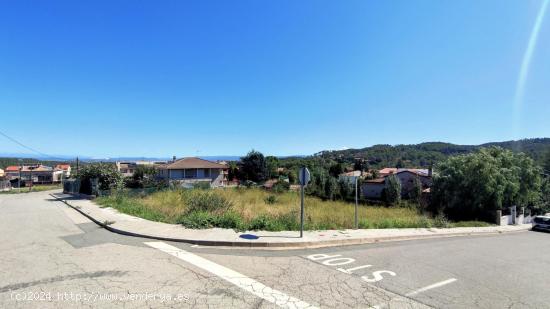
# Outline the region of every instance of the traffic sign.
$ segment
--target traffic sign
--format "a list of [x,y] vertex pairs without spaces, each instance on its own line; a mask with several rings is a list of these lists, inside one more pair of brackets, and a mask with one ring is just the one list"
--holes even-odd
[[300,185],[305,186],[310,182],[311,175],[309,170],[305,167],[301,167],[299,173],[299,181]]

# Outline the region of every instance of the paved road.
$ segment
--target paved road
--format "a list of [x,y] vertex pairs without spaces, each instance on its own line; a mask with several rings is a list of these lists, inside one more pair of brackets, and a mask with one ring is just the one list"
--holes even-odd
[[0,308],[100,307],[159,308],[213,307],[272,308],[280,307],[363,308],[550,308],[550,281],[548,275],[550,268],[550,233],[520,232],[512,234],[410,241],[312,250],[280,251],[235,250],[208,248],[116,235],[101,229],[46,193],[42,192],[18,195],[0,195]]

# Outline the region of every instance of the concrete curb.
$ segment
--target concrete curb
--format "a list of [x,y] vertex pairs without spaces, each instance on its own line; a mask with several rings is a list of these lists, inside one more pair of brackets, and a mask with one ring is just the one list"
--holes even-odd
[[397,241],[427,239],[456,237],[493,235],[507,233],[514,233],[526,231],[526,229],[511,231],[463,232],[451,233],[436,235],[387,236],[372,238],[361,238],[330,240],[295,242],[258,242],[218,241],[194,239],[173,238],[142,234],[123,230],[112,227],[107,223],[102,222],[84,212],[78,207],[73,206],[65,200],[54,195],[49,194],[54,198],[72,208],[99,226],[111,232],[122,235],[136,237],[166,241],[186,243],[202,246],[212,246],[224,248],[255,249],[282,250],[310,249],[317,248],[342,246]]

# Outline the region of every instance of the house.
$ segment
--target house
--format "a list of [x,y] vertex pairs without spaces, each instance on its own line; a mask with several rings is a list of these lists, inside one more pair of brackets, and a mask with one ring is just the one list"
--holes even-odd
[[225,171],[229,168],[225,165],[202,159],[194,157],[189,157],[177,160],[176,160],[158,167],[159,171],[159,177],[163,179],[174,180],[184,184],[191,184],[199,182],[208,182],[215,187],[226,185],[227,180]]
[[71,173],[71,165],[69,164],[58,164],[55,166],[55,170],[61,170],[63,173],[63,177],[65,178],[69,178]]
[[128,177],[133,176],[134,173],[138,166],[154,166],[156,167],[161,165],[166,164],[166,161],[144,161],[140,160],[142,161],[134,161],[116,162],[116,167],[118,172],[119,171],[123,176]]
[[401,184],[401,194],[404,198],[413,187],[415,179],[418,178],[421,183],[423,192],[425,191],[432,186],[432,173],[431,169],[410,169],[384,168],[377,173],[381,176],[375,179],[365,181],[362,186],[362,194],[368,199],[380,199],[384,190],[387,177],[390,175],[395,175]]
[[0,169],[0,178],[3,178],[5,175],[5,173],[3,169]]
[[355,179],[359,177],[363,176],[363,171],[357,170],[356,171],[352,171],[340,174],[338,177],[338,180],[341,181],[346,181],[350,183],[355,183]]
[[132,176],[134,172],[137,167],[137,164],[134,162],[116,162],[116,167],[118,172],[119,171],[123,176],[127,177]]
[[4,170],[4,174],[7,179],[10,179],[19,178],[19,172],[20,166],[7,166]]
[[53,183],[54,179],[54,169],[51,167],[39,164],[34,165],[12,166],[6,167],[5,172],[6,178],[10,179],[17,179],[21,176],[21,180],[27,182],[32,180],[33,183],[42,184],[48,184]]

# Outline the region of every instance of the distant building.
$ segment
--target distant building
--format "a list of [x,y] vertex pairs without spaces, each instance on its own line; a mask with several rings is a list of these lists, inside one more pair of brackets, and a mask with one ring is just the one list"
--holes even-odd
[[138,166],[153,166],[157,167],[161,165],[166,164],[166,161],[147,161],[140,160],[136,161],[126,161],[116,162],[116,166],[117,170],[124,176],[127,177],[133,176],[134,173]]
[[137,167],[137,164],[134,162],[116,162],[116,165],[117,169],[123,176],[127,177],[132,176],[134,172]]
[[64,178],[69,178],[71,174],[71,165],[69,164],[58,164],[57,166],[56,164],[55,170],[61,170],[63,173]]
[[0,178],[3,178],[5,175],[5,173],[3,169],[0,169]]
[[200,182],[209,182],[211,185],[216,187],[221,186],[225,186],[227,181],[226,174],[228,167],[225,165],[202,159],[194,157],[190,157],[172,161],[158,167],[159,171],[159,176],[164,179],[173,180],[190,184]]
[[355,179],[358,177],[362,177],[363,175],[363,171],[357,170],[356,171],[352,171],[340,174],[338,177],[339,181],[347,181],[351,183],[355,183]]
[[10,180],[14,179],[18,179],[20,176],[22,181],[29,182],[32,180],[32,183],[39,184],[50,184],[54,182],[54,169],[51,167],[39,164],[34,165],[12,166],[6,167],[5,172],[6,178]]
[[381,199],[383,191],[385,187],[386,178],[390,175],[395,175],[401,183],[401,193],[404,197],[413,187],[415,178],[419,179],[424,193],[430,193],[429,189],[432,185],[432,174],[431,169],[407,169],[385,168],[378,171],[380,177],[375,179],[365,181],[362,186],[362,194],[368,199]]

